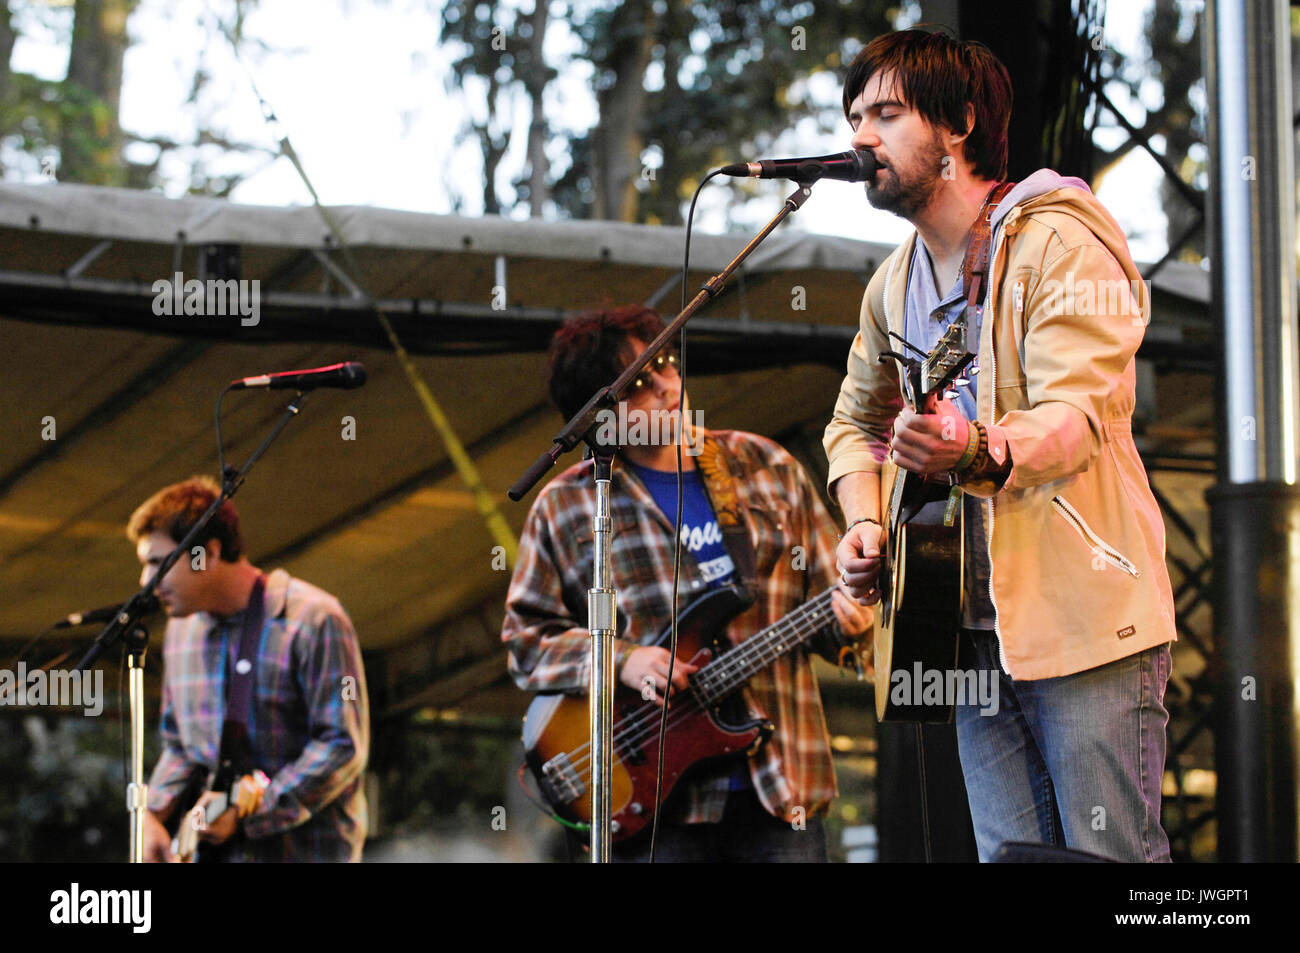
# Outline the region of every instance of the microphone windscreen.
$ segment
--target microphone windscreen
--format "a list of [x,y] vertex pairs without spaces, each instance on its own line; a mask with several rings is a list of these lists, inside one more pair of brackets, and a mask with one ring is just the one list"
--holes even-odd
[[345,389],[353,389],[363,386],[367,380],[367,371],[365,365],[359,362],[346,362],[343,366],[345,377],[345,381],[343,385]]

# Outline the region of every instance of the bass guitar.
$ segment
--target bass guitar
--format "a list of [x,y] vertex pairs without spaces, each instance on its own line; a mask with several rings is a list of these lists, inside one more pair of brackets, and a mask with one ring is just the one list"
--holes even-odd
[[[614,699],[611,840],[622,841],[641,833],[687,772],[708,760],[755,751],[772,734],[772,724],[747,712],[739,692],[752,676],[832,625],[831,588],[733,648],[722,636],[728,623],[750,605],[735,588],[722,588],[702,595],[684,610],[678,620],[678,660],[703,666],[689,677],[689,687],[669,698],[661,799],[655,803],[660,707],[624,685],[617,685]],[[573,823],[590,823],[592,812],[590,789],[592,762],[589,740],[589,710],[586,695],[540,694],[526,712],[523,735],[527,763],[548,803],[558,815]],[[665,630],[657,644],[668,646],[670,630]]]

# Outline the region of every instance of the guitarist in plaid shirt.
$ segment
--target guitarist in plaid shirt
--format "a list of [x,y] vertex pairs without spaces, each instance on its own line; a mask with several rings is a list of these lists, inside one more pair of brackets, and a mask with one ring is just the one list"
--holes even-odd
[[[227,500],[209,525],[203,564],[182,556],[156,590],[169,618],[163,650],[162,753],[149,781],[149,808],[145,821],[145,848],[148,861],[174,861],[164,825],[182,806],[180,796],[196,773],[216,766],[226,719],[242,716],[251,737],[251,764],[271,779],[262,796],[229,807],[198,835],[206,844],[223,847],[222,856],[232,862],[305,861],[359,861],[367,827],[366,802],[362,785],[369,744],[368,700],[360,650],[350,619],[335,597],[279,569],[265,576],[244,557],[238,512]],[[126,530],[142,565],[142,585],[220,493],[214,480],[198,477],[160,490],[135,511]],[[235,673],[253,678],[250,711],[232,713]],[[255,659],[237,660],[243,625],[256,632],[260,621]],[[250,617],[256,599],[262,612]]]
[[[805,649],[798,649],[757,674],[743,692],[750,706],[776,725],[772,738],[747,760],[726,757],[705,765],[678,788],[661,819],[655,859],[670,861],[825,861],[826,845],[820,818],[837,792],[825,720],[815,677]],[[752,544],[758,579],[756,604],[733,620],[725,635],[735,645],[779,619],[837,581],[831,520],[799,464],[777,444],[751,433],[696,430],[688,433],[682,456],[685,484],[680,609],[711,587],[741,581],[718,524],[738,512]],[[589,461],[563,471],[542,490],[528,515],[508,596],[502,636],[509,650],[509,669],[518,686],[528,691],[585,693],[589,683],[589,637],[586,627],[587,590],[591,583],[594,488]],[[639,691],[649,678],[659,698],[667,688],[668,650],[653,644],[671,621],[677,450],[674,443],[624,447],[613,469],[611,512],[614,519],[613,584],[619,591],[616,672],[622,684]],[[645,307],[584,314],[566,323],[553,340],[550,362],[550,396],[566,419],[627,366],[664,327],[660,315]],[[666,352],[635,381],[623,413],[679,410],[691,420],[674,356]],[[841,634],[854,639],[869,631],[872,613],[837,591],[832,603]],[[614,846],[615,860],[645,860],[649,837]],[[673,671],[673,691],[684,689],[694,667],[679,660]]]

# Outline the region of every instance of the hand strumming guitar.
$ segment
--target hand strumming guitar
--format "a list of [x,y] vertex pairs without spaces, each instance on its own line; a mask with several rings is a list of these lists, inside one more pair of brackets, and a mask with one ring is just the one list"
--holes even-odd
[[882,564],[883,530],[877,522],[864,521],[851,525],[836,549],[836,562],[841,571],[841,584],[863,606],[872,606],[880,600],[880,592],[877,583]]
[[[226,842],[237,832],[239,821],[254,812],[260,804],[269,779],[261,772],[241,777],[235,789],[235,803],[224,811],[205,829],[200,830],[199,835],[200,839],[218,845]],[[195,809],[201,809],[211,800],[218,796],[216,792],[208,791],[200,798]]]

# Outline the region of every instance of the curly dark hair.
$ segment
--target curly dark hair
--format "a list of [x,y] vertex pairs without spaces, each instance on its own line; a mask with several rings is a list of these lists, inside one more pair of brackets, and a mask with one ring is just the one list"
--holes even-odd
[[[206,510],[220,494],[220,486],[210,477],[196,476],[185,481],[165,487],[157,492],[134,511],[127,524],[126,535],[132,543],[138,544],[139,540],[156,532],[165,532],[178,544],[195,525]],[[244,553],[238,512],[228,499],[217,511],[199,543],[204,544],[215,538],[220,542],[220,559],[225,562],[237,562]]]
[[648,345],[665,327],[662,317],[653,309],[636,304],[608,310],[596,310],[580,313],[567,320],[554,335],[550,346],[548,387],[552,402],[567,420],[580,410],[597,390],[613,382],[635,355],[629,343],[629,338],[635,338]]
[[861,50],[849,66],[843,92],[843,108],[847,118],[852,104],[877,72],[892,74],[895,91],[901,101],[918,112],[929,123],[959,134],[967,131],[967,106],[974,107],[974,122],[964,143],[964,155],[980,178],[999,182],[1006,177],[1009,151],[1008,131],[1013,95],[1008,70],[985,45],[975,41],[964,41],[940,32],[913,29],[881,35]]

